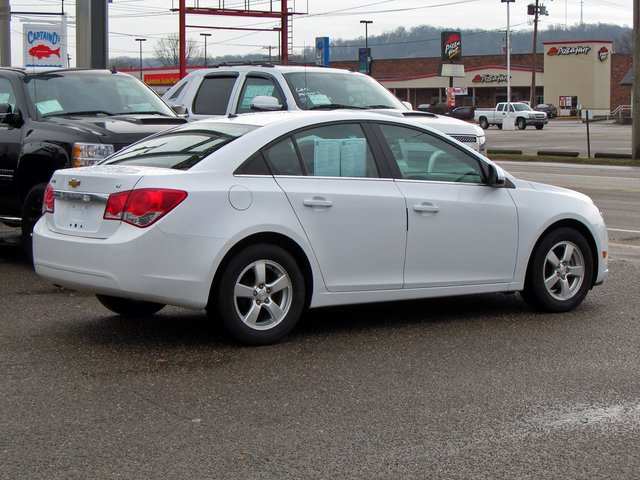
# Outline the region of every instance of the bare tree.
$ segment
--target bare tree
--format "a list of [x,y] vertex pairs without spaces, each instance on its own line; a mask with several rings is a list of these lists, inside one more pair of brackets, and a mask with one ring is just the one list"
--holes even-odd
[[[180,57],[179,37],[178,34],[171,34],[166,37],[159,40],[154,47],[155,54],[164,67],[174,67],[179,65]],[[196,41],[192,39],[187,39],[186,46],[186,65],[192,65],[198,63],[203,57],[202,53],[201,53]]]

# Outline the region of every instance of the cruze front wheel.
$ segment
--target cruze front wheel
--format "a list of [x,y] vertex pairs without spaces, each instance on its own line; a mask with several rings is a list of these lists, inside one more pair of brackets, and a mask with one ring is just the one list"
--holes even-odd
[[547,234],[537,247],[531,259],[522,295],[526,302],[535,308],[551,312],[565,312],[573,309],[581,303],[591,287],[594,267],[591,249],[583,235],[571,228],[560,228]]
[[221,277],[217,294],[217,309],[224,327],[236,339],[246,344],[259,345],[273,343],[284,337],[296,324],[303,310],[305,295],[305,284],[304,277],[294,258],[284,249],[276,245],[260,244],[248,248],[237,254],[226,267]]

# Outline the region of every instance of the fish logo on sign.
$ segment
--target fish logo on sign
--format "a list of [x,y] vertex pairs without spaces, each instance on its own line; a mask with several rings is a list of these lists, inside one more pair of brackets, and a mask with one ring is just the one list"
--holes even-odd
[[30,56],[36,57],[37,59],[50,58],[53,54],[60,58],[60,46],[56,49],[51,49],[48,45],[41,44],[31,48],[28,52]]

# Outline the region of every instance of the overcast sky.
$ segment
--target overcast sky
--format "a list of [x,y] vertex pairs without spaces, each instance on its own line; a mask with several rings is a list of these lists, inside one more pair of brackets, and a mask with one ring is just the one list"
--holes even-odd
[[[420,24],[446,28],[478,28],[490,30],[505,30],[507,23],[507,4],[497,0],[288,0],[288,5],[302,15],[295,15],[293,21],[294,51],[313,45],[316,37],[327,36],[332,40],[364,38],[365,29],[359,20],[372,20],[367,29],[370,37],[402,27],[409,29]],[[148,40],[143,45],[143,56],[153,56],[153,46],[159,38],[178,31],[178,15],[170,10],[178,7],[178,0],[113,0],[109,5],[110,57],[139,55],[139,44],[133,39],[141,37]],[[632,27],[633,20],[633,0],[540,0],[547,8],[549,15],[542,18],[541,29],[548,25],[577,25],[581,19],[586,23],[610,23]],[[199,33],[209,32],[213,35],[207,39],[207,52],[210,57],[226,54],[266,53],[268,46],[278,47],[278,33],[218,29],[188,28],[187,33],[203,47],[204,39]],[[74,67],[75,47],[75,0],[10,0],[12,11],[43,12],[60,12],[62,3],[69,16],[68,49]],[[202,16],[188,15],[186,24],[202,26],[270,29],[280,25],[277,20],[242,17]],[[239,8],[248,3],[254,10],[266,10],[271,3],[276,11],[280,9],[280,0],[186,0],[187,6]],[[23,19],[36,23],[45,17],[19,15],[11,19],[13,65],[22,65],[22,43]],[[536,0],[516,0],[509,4],[511,29],[516,30],[532,30],[526,6]]]

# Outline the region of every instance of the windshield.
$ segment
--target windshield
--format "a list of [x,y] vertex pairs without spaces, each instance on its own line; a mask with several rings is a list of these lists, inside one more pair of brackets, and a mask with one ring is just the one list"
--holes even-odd
[[117,153],[101,163],[112,165],[117,164],[124,165],[147,166],[187,170],[195,165],[212,153],[258,127],[253,125],[207,124],[197,124],[199,125],[161,133],[143,140]]
[[144,113],[168,116],[175,116],[171,109],[152,91],[137,79],[128,75],[102,74],[93,73],[71,74],[49,73],[45,74],[29,76],[25,78],[29,95],[39,114],[44,117],[75,114],[96,116]]
[[532,110],[530,106],[526,104],[522,103],[515,103],[513,104],[515,111],[530,111]]
[[405,106],[390,92],[370,77],[348,72],[328,72],[303,72],[285,73],[284,76],[294,95],[298,107],[304,110],[327,108],[389,108],[406,110]]

